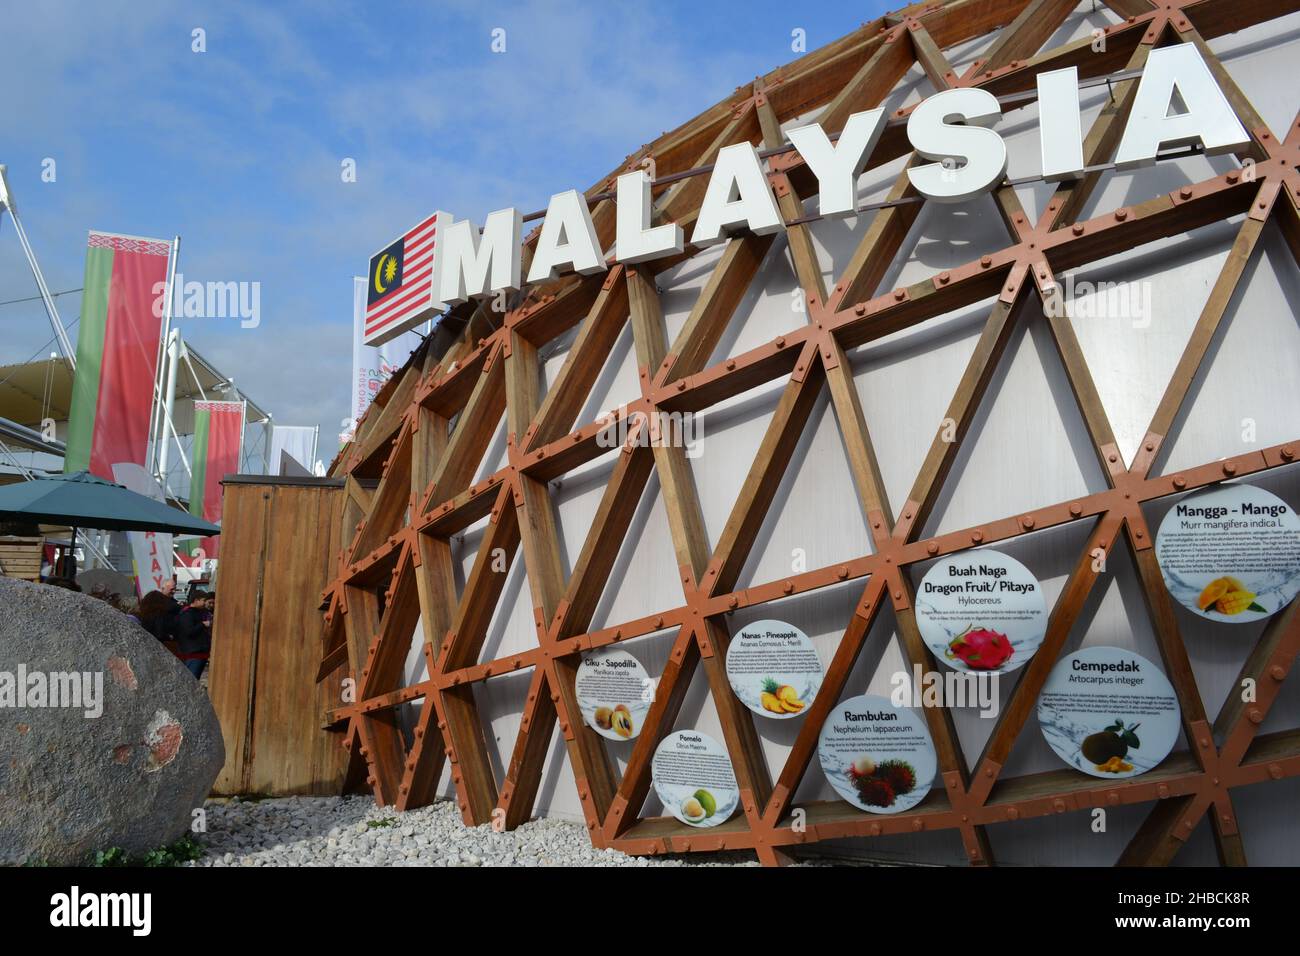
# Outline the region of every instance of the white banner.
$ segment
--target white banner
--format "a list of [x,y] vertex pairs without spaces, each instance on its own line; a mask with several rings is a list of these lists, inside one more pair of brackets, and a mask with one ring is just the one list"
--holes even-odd
[[340,437],[340,444],[349,440],[355,428],[355,424],[368,407],[375,395],[394,372],[400,369],[410,355],[422,342],[421,336],[414,332],[404,333],[377,347],[364,344],[367,285],[365,278],[354,277],[354,318],[351,414]]
[[[150,531],[146,532],[128,532],[127,536],[131,550],[138,591],[141,596],[153,590],[159,590],[164,582],[171,579],[174,573],[173,548],[173,537],[171,533]],[[128,489],[160,502],[166,501],[163,492],[157,480],[140,465],[129,463],[120,463],[113,466],[114,480]]]
[[313,426],[289,426],[273,425],[269,451],[269,472],[274,475],[286,474],[282,466],[282,452],[287,454],[307,473],[314,471],[318,428]]

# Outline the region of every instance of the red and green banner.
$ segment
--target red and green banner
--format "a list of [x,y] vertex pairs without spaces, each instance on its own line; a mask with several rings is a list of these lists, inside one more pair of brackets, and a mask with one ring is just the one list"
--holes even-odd
[[[191,452],[192,476],[189,503],[189,513],[213,523],[219,523],[222,515],[222,478],[238,471],[245,411],[244,402],[194,402],[194,437]],[[216,557],[219,538],[204,538],[200,544],[207,559]]]
[[74,381],[64,466],[65,473],[87,470],[110,481],[115,480],[112,465],[123,463],[144,464],[146,460],[161,331],[161,320],[170,244],[164,241],[90,232],[85,264],[84,290],[79,323]]

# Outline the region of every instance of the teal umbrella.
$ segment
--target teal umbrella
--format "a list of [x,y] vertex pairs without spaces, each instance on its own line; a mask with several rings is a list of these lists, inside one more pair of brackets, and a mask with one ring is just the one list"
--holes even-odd
[[74,528],[90,528],[107,531],[148,531],[198,534],[207,536],[219,534],[220,528],[180,510],[83,471],[59,476],[22,482],[0,487],[0,518],[17,518],[36,523],[68,525]]

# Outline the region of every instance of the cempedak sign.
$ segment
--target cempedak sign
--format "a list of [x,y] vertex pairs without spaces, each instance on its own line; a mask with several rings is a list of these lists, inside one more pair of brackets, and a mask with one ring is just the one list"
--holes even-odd
[[[516,208],[490,212],[481,231],[470,222],[440,211],[371,257],[369,275],[373,292],[369,305],[379,319],[368,325],[367,344],[378,344],[429,319],[436,312],[474,297],[519,290],[522,283],[522,215]],[[1196,47],[1186,44],[1151,51],[1114,159],[1117,168],[1130,169],[1153,163],[1162,149],[1198,145],[1210,154],[1235,151],[1249,144],[1249,137]],[[907,136],[915,152],[932,162],[907,169],[912,186],[924,197],[939,202],[963,202],[994,189],[1005,179],[1008,149],[992,126],[1002,115],[997,97],[979,87],[940,91],[915,107],[907,122]],[[719,150],[689,242],[698,248],[719,243],[741,231],[768,235],[786,227],[758,153],[751,143],[740,143]],[[790,131],[789,138],[819,182],[820,215],[841,217],[856,214],[856,185],[886,125],[886,110],[879,108],[852,114],[834,142],[816,122]],[[567,273],[593,274],[609,268],[583,195],[570,189],[550,198],[526,279],[531,284]],[[1077,69],[1073,67],[1037,75],[1042,175],[1048,182],[1076,178],[1085,172]],[[683,252],[685,231],[675,223],[652,224],[651,178],[640,169],[617,177],[614,262],[631,264]]]

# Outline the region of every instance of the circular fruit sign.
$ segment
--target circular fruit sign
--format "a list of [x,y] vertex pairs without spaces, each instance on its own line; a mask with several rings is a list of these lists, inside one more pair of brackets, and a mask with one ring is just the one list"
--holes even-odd
[[759,715],[775,719],[787,719],[800,715],[815,698],[822,682],[823,672],[821,662],[809,637],[793,625],[773,620],[762,620],[748,625],[735,635],[727,651],[726,670],[733,691],[746,706]]
[[738,807],[740,794],[726,749],[711,737],[696,730],[684,730],[672,733],[659,744],[652,760],[651,771],[654,788],[666,811],[683,823],[699,827],[713,827],[727,820]]
[[1156,555],[1169,592],[1189,610],[1211,620],[1243,624],[1269,616],[1288,604],[1300,591],[1300,519],[1287,503],[1266,490],[1247,484],[1220,485],[1184,497],[1167,512],[1157,534]]
[[1154,768],[1167,756],[1179,736],[1180,710],[1174,690],[1162,671],[1148,660],[1130,650],[1114,647],[1086,647],[1060,660],[1049,675],[1038,703],[1039,724],[1050,746],[1068,764],[1093,776],[1108,778],[1136,776]]
[[580,709],[586,722],[601,735],[612,740],[628,740],[638,735],[648,713],[653,696],[649,679],[640,662],[626,651],[615,649],[600,649],[584,656],[576,677],[576,692]]
[[843,799],[863,810],[888,814],[908,810],[922,801],[931,787],[937,768],[937,760],[932,740],[921,716],[911,709],[895,707],[887,698],[873,695],[852,697],[834,707],[822,728],[819,740],[819,758],[823,771],[832,786]]
[[1046,603],[1039,582],[1024,565],[1004,553],[982,549],[953,555],[936,562],[923,577],[915,599],[916,619],[922,635],[936,657],[958,671],[1007,673],[1025,664],[1040,647],[1046,628]]

